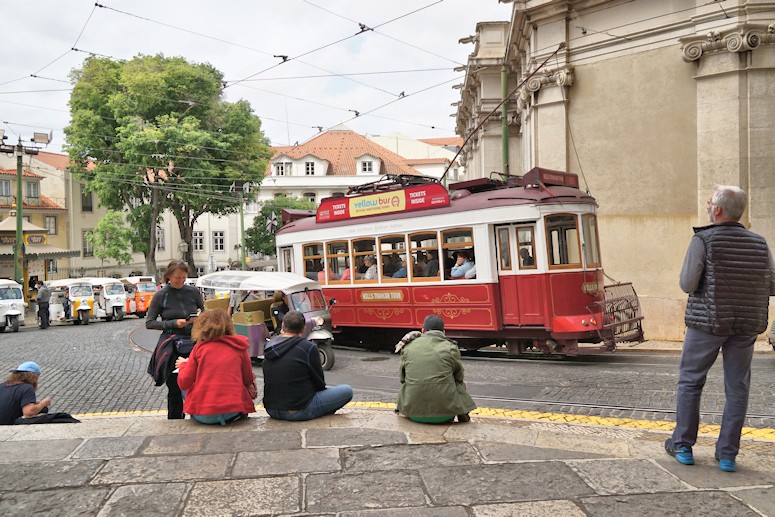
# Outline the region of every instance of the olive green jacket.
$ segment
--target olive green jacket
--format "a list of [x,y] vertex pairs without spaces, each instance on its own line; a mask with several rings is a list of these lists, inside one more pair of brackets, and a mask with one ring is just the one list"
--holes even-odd
[[429,331],[402,348],[399,374],[401,385],[397,401],[398,410],[408,417],[431,417],[464,415],[477,407],[467,392],[463,383],[464,371],[459,350],[456,345],[445,338],[441,332]]

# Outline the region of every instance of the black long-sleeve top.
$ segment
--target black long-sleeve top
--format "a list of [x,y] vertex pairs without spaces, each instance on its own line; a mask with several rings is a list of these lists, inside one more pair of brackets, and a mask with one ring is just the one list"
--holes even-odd
[[[155,329],[174,334],[190,337],[192,325],[187,325],[181,328],[176,327],[176,319],[187,319],[189,315],[204,309],[204,303],[200,292],[196,287],[184,284],[182,288],[177,289],[168,284],[165,287],[155,293],[152,299],[146,315],[146,329]],[[161,315],[161,322],[157,319]]]

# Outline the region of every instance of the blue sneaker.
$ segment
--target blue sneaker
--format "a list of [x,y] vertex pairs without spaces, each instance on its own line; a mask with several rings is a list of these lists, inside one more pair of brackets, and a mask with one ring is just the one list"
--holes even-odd
[[720,458],[717,452],[715,456],[716,461],[718,461],[720,470],[724,472],[736,472],[737,468],[736,467],[736,462],[734,459]]
[[673,443],[672,438],[668,438],[665,442],[665,449],[667,453],[675,458],[680,463],[684,465],[691,465],[695,464],[691,447],[676,447]]

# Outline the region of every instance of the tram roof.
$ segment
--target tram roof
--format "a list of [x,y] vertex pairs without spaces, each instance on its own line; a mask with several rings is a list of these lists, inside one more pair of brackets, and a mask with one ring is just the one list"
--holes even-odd
[[576,188],[561,186],[531,186],[502,188],[472,193],[467,190],[455,190],[450,196],[450,205],[418,211],[391,213],[354,219],[317,223],[314,216],[298,219],[283,226],[277,233],[279,234],[310,230],[317,228],[329,228],[347,226],[367,221],[371,222],[394,221],[400,219],[404,219],[465,212],[505,206],[526,205],[546,205],[568,203],[597,204],[594,197]]

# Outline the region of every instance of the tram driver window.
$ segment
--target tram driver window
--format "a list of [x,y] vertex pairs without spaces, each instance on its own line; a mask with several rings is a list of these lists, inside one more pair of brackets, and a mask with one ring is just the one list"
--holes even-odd
[[536,269],[535,251],[532,226],[525,228],[517,228],[517,232],[519,255],[519,263],[520,269]]
[[582,217],[582,224],[584,244],[584,251],[585,261],[587,266],[601,266],[597,229],[596,216],[593,214],[584,214]]
[[307,278],[317,281],[322,284],[326,284],[326,279],[324,270],[323,253],[323,247],[322,243],[315,243],[311,244],[307,244],[303,246],[304,267],[304,273]]
[[549,267],[579,267],[581,263],[579,245],[579,235],[576,216],[568,214],[559,214],[546,217],[547,250],[549,257]]
[[476,277],[474,246],[473,237],[471,228],[459,228],[442,232],[443,238],[442,245],[445,261],[444,266],[445,272],[444,279],[461,280]]

